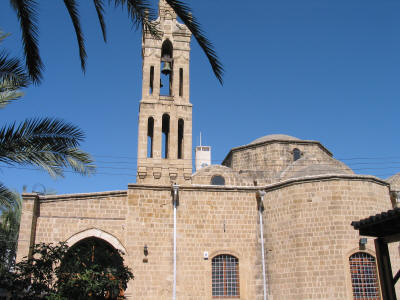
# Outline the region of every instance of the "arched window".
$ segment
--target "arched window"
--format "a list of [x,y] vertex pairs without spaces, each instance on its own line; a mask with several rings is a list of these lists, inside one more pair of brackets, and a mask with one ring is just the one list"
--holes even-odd
[[164,114],[162,117],[162,140],[163,138],[162,145],[162,152],[163,158],[168,158],[169,146],[169,140],[170,122],[170,118],[168,114]]
[[212,260],[212,294],[213,298],[240,298],[239,281],[239,262],[237,258],[230,255],[225,254],[216,256]]
[[352,284],[353,298],[356,299],[365,299],[380,300],[380,294],[378,282],[377,271],[375,260],[373,256],[367,253],[363,252],[357,252],[350,256],[349,260]]
[[298,148],[294,148],[296,149],[293,149],[293,161],[295,161],[301,158],[301,152]]
[[149,117],[148,120],[147,137],[148,135],[147,142],[147,156],[148,158],[152,158],[153,156],[153,146],[154,128],[154,121],[153,117]]
[[223,177],[219,175],[216,175],[211,178],[211,185],[225,185],[225,181],[224,177]]
[[176,158],[181,159],[183,159],[183,151],[184,133],[184,121],[183,119],[179,119],[178,122],[178,157]]

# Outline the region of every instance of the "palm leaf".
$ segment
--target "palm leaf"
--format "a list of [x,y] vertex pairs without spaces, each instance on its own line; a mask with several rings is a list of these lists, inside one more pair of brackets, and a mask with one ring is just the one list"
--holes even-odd
[[[156,19],[157,15],[154,10],[150,4],[147,0],[114,0],[113,2],[116,7],[119,6],[123,8],[127,7],[128,14],[132,22],[136,29],[142,26],[143,28],[154,36],[160,38],[160,33],[157,28],[155,23],[149,20]],[[109,0],[109,4],[113,1]]]
[[28,86],[30,82],[28,75],[25,72],[25,70],[20,61],[16,58],[9,58],[8,54],[4,51],[0,53],[0,109],[7,105],[12,101],[16,100],[23,96],[23,93],[19,91],[20,88]]
[[105,42],[107,42],[106,29],[106,27],[104,19],[104,4],[102,0],[93,0],[96,10],[98,18],[101,28],[104,41]]
[[[6,90],[1,92],[0,93],[0,109],[4,108],[5,106],[11,102],[20,98],[25,94],[16,90]],[[1,91],[1,86],[0,89]]]
[[192,33],[199,45],[203,50],[207,57],[211,65],[213,71],[215,75],[222,85],[223,82],[222,76],[223,78],[224,69],[222,63],[220,62],[212,44],[204,34],[197,19],[192,15],[189,6],[178,0],[165,0],[173,9],[179,17]]
[[84,39],[83,34],[81,29],[80,20],[79,14],[76,2],[75,0],[64,0],[64,2],[69,14],[75,30],[76,36],[78,43],[82,71],[85,71],[86,61],[87,56],[85,48]]
[[0,83],[7,82],[7,86],[12,86],[16,89],[26,87],[31,83],[27,74],[26,74],[24,66],[18,58],[10,58],[8,54],[4,51],[0,51]]
[[32,165],[40,167],[47,171],[51,176],[63,176],[63,169],[69,166],[73,170],[83,175],[88,175],[94,172],[95,168],[91,157],[86,153],[78,149],[79,144],[83,140],[84,136],[83,132],[75,126],[58,119],[43,118],[27,120],[18,126],[14,124],[0,128],[0,162],[12,165],[18,164],[23,165]]
[[8,33],[4,33],[4,32],[0,30],[0,42],[1,42],[6,38],[9,36],[11,35]]
[[0,206],[11,207],[15,202],[15,194],[11,191],[6,188],[1,182],[0,184]]
[[42,72],[44,67],[40,56],[38,44],[38,37],[37,14],[37,2],[34,0],[10,0],[10,2],[17,14],[22,32],[22,38],[27,68],[28,68],[29,75],[34,83],[39,84],[42,78]]

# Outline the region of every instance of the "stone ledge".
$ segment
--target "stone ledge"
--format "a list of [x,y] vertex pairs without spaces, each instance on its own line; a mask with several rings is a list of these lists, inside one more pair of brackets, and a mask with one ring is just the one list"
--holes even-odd
[[34,195],[39,198],[40,201],[62,200],[75,200],[89,198],[102,198],[110,196],[120,196],[122,197],[127,195],[127,191],[125,190],[120,190],[118,191],[110,191],[100,192],[86,193],[72,194],[50,195],[45,195],[27,194],[23,194],[23,198],[24,200],[26,196],[29,197],[33,197],[30,195]]
[[[389,184],[383,180],[371,175],[340,174],[325,174],[323,175],[316,175],[293,179],[286,180],[281,182],[261,186],[232,186],[224,185],[226,186],[206,185],[199,184],[187,185],[181,185],[179,190],[183,191],[208,190],[211,191],[224,191],[228,192],[233,191],[240,191],[244,192],[261,190],[270,191],[288,186],[305,183],[311,182],[326,181],[347,180],[356,181],[363,181],[372,182],[380,185],[389,187]],[[140,184],[139,184],[128,184],[128,190],[144,189],[145,190],[171,190],[171,185]]]

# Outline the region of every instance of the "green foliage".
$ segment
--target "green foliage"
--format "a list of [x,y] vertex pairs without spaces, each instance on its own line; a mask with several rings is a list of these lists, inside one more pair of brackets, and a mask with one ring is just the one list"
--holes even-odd
[[[0,109],[7,105],[12,101],[16,100],[23,96],[23,93],[19,91],[20,88],[28,86],[30,82],[28,75],[26,75],[24,68],[19,59],[14,57],[10,57],[6,51],[0,51]],[[9,34],[3,33],[0,29],[0,44]]]
[[[64,169],[69,168],[78,173],[85,175],[93,173],[95,169],[90,155],[79,149],[80,142],[84,140],[84,133],[77,127],[61,120],[48,118],[27,119],[19,125],[13,124],[0,127],[0,164],[17,165],[31,165],[39,167],[45,170],[52,176],[63,176]],[[0,211],[1,215],[0,232],[0,272],[5,279],[6,274],[13,267],[17,245],[21,208],[21,198],[11,191],[0,182]],[[30,82],[29,77],[25,72],[25,68],[18,59],[9,57],[4,51],[0,51],[0,109],[6,105],[22,96],[20,89],[26,87]],[[8,35],[0,32],[0,42]],[[18,282],[23,283],[20,278],[13,278]]]
[[0,273],[4,272],[7,270],[11,269],[15,261],[17,246],[19,229],[22,207],[22,200],[19,194],[15,193],[11,193],[9,201],[3,208],[1,212],[0,221]]
[[78,127],[57,119],[43,118],[26,120],[18,126],[14,124],[0,128],[0,161],[11,165],[15,164],[26,165],[28,164],[35,165],[44,169],[52,176],[63,176],[63,168],[70,167],[75,171],[83,175],[88,175],[94,172],[94,167],[89,155],[77,148],[84,137],[83,133]]
[[[134,278],[129,268],[123,265],[123,260],[119,252],[113,250],[114,259],[119,259],[118,263],[113,262],[113,267],[110,267],[110,258],[106,258],[106,254],[93,261],[93,253],[90,247],[74,247],[70,248],[64,243],[60,243],[56,245],[43,243],[35,246],[33,250],[32,257],[24,260],[16,264],[14,271],[0,274],[0,286],[4,287],[11,292],[13,299],[29,300],[37,300],[41,299],[52,300],[67,300],[71,299],[78,300],[125,299],[125,297],[119,295],[121,289],[126,289],[128,281]],[[99,252],[111,254],[112,253],[104,249],[104,247],[100,247]]]

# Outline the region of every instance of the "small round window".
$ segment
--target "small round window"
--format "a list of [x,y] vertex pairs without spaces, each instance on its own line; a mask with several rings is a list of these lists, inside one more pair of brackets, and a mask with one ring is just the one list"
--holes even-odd
[[225,185],[225,181],[224,177],[223,177],[219,175],[216,175],[212,177],[211,182],[212,185]]

